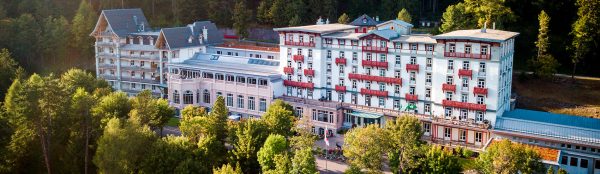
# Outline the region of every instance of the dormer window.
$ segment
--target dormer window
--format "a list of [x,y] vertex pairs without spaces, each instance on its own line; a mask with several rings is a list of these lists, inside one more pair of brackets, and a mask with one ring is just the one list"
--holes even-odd
[[193,41],[193,37],[191,35],[188,39],[188,43],[191,44]]
[[366,17],[364,18],[363,18],[362,22],[365,23],[367,23],[367,21]]
[[131,36],[129,39],[129,44],[133,44],[134,42],[134,40]]
[[147,38],[149,39],[149,43],[150,45],[154,45],[154,38],[152,37]]
[[144,43],[143,37],[139,36],[141,37],[138,37],[139,43],[139,45],[143,45]]

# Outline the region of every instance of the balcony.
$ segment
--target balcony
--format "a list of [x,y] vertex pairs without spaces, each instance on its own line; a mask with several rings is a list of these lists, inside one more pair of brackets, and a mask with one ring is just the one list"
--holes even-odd
[[346,86],[338,85],[335,86],[335,91],[341,92],[345,92],[346,90]]
[[464,69],[459,69],[459,73],[458,71],[459,76],[465,76],[472,77],[472,70]]
[[297,62],[303,62],[304,60],[304,56],[302,55],[293,55],[293,60]]
[[370,89],[362,88],[361,89],[360,93],[364,95],[369,95],[383,97],[388,97],[388,91],[371,90]]
[[315,74],[315,70],[311,69],[304,69],[304,75],[307,76],[313,76],[313,78]]
[[289,41],[285,41],[285,45],[292,46],[296,46],[311,47],[315,47],[315,43],[313,42],[299,42]]
[[294,87],[303,88],[313,89],[314,87],[314,83],[304,82],[299,82],[288,80],[284,80],[284,86],[290,86]]
[[407,93],[406,95],[405,93],[405,99],[408,101],[418,101],[418,95],[415,95]]
[[362,65],[364,66],[379,67],[384,68],[388,68],[388,62],[372,61],[366,60],[362,60]]
[[348,76],[349,79],[363,80],[380,82],[403,85],[402,84],[402,79],[400,78],[387,77],[375,76],[358,74],[350,73]]
[[456,92],[456,85],[452,84],[443,84],[442,88],[444,92],[445,91],[451,91]]
[[383,53],[388,53],[388,48],[386,47],[369,46],[362,46],[362,51],[365,52]]
[[292,67],[284,67],[283,70],[285,74],[294,74],[294,68]]
[[443,100],[442,103],[443,106],[448,107],[460,108],[464,109],[481,111],[485,111],[486,109],[486,105],[484,104],[477,104],[473,103],[461,102],[449,100]]
[[448,52],[444,52],[444,56],[447,57],[464,58],[481,59],[491,59],[491,56],[486,54],[480,54],[466,53]]
[[476,94],[486,95],[486,97],[488,93],[488,89],[486,88],[474,87],[473,93]]
[[407,72],[410,71],[417,71],[418,73],[419,69],[419,65],[417,64],[406,64],[406,68]]
[[345,65],[347,60],[345,59],[347,58],[341,57],[337,58],[335,60],[336,65],[337,64],[341,64]]

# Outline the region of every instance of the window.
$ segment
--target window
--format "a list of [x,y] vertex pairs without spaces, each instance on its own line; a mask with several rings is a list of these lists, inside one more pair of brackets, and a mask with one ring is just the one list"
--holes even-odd
[[431,124],[429,123],[423,123],[424,134],[425,133],[430,133],[431,131]]
[[368,81],[365,83],[365,88],[368,89],[370,89],[371,83],[372,82]]
[[[293,49],[289,48],[287,50],[287,55],[292,55],[292,50]],[[251,55],[250,57],[252,57]],[[291,38],[290,37],[290,39],[291,39]]]
[[387,61],[387,57],[386,54],[380,54],[380,58],[379,61],[382,62],[386,62]]
[[426,98],[430,98],[431,96],[431,88],[426,88],[425,91],[425,96]]
[[485,79],[478,79],[478,84],[476,85],[480,88],[485,88]]
[[465,52],[466,54],[470,54],[471,52],[471,45],[465,45]]
[[581,159],[580,166],[582,168],[588,168],[588,160],[586,159]]
[[409,94],[414,95],[415,93],[415,87],[410,87],[409,90]]
[[351,103],[353,104],[357,104],[357,94],[356,93],[352,93],[351,96]]
[[469,79],[465,77],[463,77],[462,80],[462,87],[467,88],[469,87]]
[[396,55],[395,58],[395,63],[396,65],[400,65],[401,63],[401,57],[398,55]]
[[416,64],[416,57],[411,57],[410,60],[410,64]]
[[416,44],[410,44],[410,49],[413,50],[417,50],[417,46],[419,45]]
[[309,98],[313,98],[313,91],[314,90],[310,89],[308,90],[307,91],[307,97]]
[[484,104],[484,96],[480,95],[478,95],[476,101],[477,99],[477,104]]
[[462,120],[466,120],[468,116],[468,113],[466,109],[462,109],[460,112],[460,116],[459,119]]
[[338,93],[338,101],[341,102],[345,102],[344,100],[345,96],[344,98],[345,94],[343,93]]
[[331,50],[327,50],[327,58],[331,58],[332,54]]
[[450,44],[449,48],[449,52],[455,52],[456,46],[455,44]]
[[483,55],[487,55],[487,53],[488,47],[486,46],[481,46],[481,50],[480,54]]
[[433,51],[434,48],[433,45],[429,44],[426,44],[426,51]]
[[210,94],[208,90],[204,90],[203,95],[203,102],[206,103],[210,103]]
[[352,66],[352,73],[357,73],[357,66]]
[[238,95],[238,103],[237,101],[238,105],[238,108],[244,108],[244,96],[240,95]]
[[238,76],[237,79],[237,83],[246,83],[246,78],[244,77]]
[[396,110],[400,110],[401,108],[400,104],[400,100],[398,99],[394,99],[393,104],[393,108]]
[[356,80],[352,80],[352,88],[355,89],[357,88],[357,81]]
[[216,80],[224,80],[224,75],[222,74],[215,74]]
[[467,131],[465,130],[460,130],[460,132],[459,136],[460,134],[459,139],[461,141],[466,141],[466,135]]
[[476,132],[475,135],[475,142],[481,143],[482,141],[482,133],[480,132]]
[[462,94],[461,97],[461,102],[468,102],[468,94]]
[[479,69],[480,72],[485,72],[486,68],[486,66],[485,62],[480,62]]
[[568,161],[568,156],[562,156],[561,159],[560,163],[563,165],[567,165]]
[[259,111],[264,112],[266,112],[267,105],[266,103],[266,99],[262,98],[260,100],[259,107]]
[[431,68],[432,66],[432,58],[427,58],[426,61],[426,67],[427,67]]
[[447,66],[448,70],[453,70],[454,69],[453,66],[454,68],[453,61],[454,60],[448,60],[448,68]]
[[600,169],[600,160],[596,160],[595,165],[595,169]]
[[310,36],[309,39],[309,43],[314,43],[314,36]]
[[234,76],[230,75],[226,75],[226,81],[230,82],[234,82]]
[[451,136],[451,128],[444,128],[444,137],[446,138],[450,138]]
[[176,89],[173,93],[173,97],[174,103],[179,104],[180,102],[180,96],[177,90]]
[[385,74],[386,70],[384,69],[380,69],[379,72],[379,76],[384,77],[385,77]]
[[448,107],[446,108],[445,109],[445,117],[451,117],[452,115],[452,108]]
[[264,79],[259,79],[259,85],[262,86],[267,86],[268,84],[268,80]]
[[255,110],[255,98],[253,97],[248,97],[248,109],[251,110]]
[[570,162],[570,166],[578,166],[578,163],[577,165],[578,161],[578,158],[574,157],[571,157]]
[[345,45],[345,40],[343,39],[338,39],[339,46],[340,45]]
[[412,82],[416,81],[416,72],[410,72],[410,81],[414,81]]
[[446,92],[446,100],[452,100],[453,94],[452,92]]
[[184,104],[193,104],[193,93],[190,91],[186,91],[184,94]]
[[469,70],[470,69],[470,65],[469,67],[470,64],[469,61],[463,61],[463,67],[462,68],[466,70]]
[[394,85],[394,93],[396,94],[400,94],[400,85]]
[[344,74],[344,69],[345,69],[344,65],[340,65],[339,68],[339,72],[340,74]]
[[432,83],[432,74],[430,73],[426,73],[426,83]]
[[431,105],[432,104],[428,103],[424,105],[424,113],[431,113]]
[[385,107],[385,98],[383,97],[379,97],[379,107]]
[[484,117],[484,113],[480,111],[477,111],[476,114],[476,121],[480,122],[483,121]]
[[252,85],[256,85],[257,83],[257,82],[256,78],[248,78],[247,81],[248,79],[248,84]]
[[358,46],[358,40],[351,40],[351,45],[354,46]]

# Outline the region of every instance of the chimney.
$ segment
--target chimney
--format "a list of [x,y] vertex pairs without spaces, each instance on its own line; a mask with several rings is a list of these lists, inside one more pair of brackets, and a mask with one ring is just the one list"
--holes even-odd
[[379,22],[379,17],[377,15],[375,18],[375,21]]
[[208,30],[205,25],[203,28],[203,34],[202,32],[203,37],[203,41],[206,42],[208,38]]
[[330,21],[327,17],[326,24],[329,24],[330,22]]
[[495,22],[493,22],[493,28],[495,31]]
[[483,28],[481,30],[482,33],[486,33],[487,23],[488,22],[485,22]]

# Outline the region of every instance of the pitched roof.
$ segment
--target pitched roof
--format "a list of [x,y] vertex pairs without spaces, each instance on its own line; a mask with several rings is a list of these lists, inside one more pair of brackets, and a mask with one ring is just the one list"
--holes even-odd
[[399,35],[396,31],[388,29],[384,29],[386,30],[375,30],[369,31],[369,32],[362,35],[359,37],[363,37],[369,35],[374,34],[387,39],[390,40],[398,37]]
[[125,37],[127,34],[141,31],[142,24],[146,28],[150,28],[149,24],[141,9],[137,8],[135,9],[121,9],[103,10],[102,13],[106,19],[108,23],[114,32],[120,37]]
[[438,35],[432,37],[435,39],[460,39],[477,40],[495,42],[502,42],[511,38],[515,37],[519,35],[519,33],[515,32],[505,31],[501,30],[487,29],[483,33],[481,29],[473,29],[471,30],[458,30]]
[[600,119],[596,119],[544,112],[520,109],[514,109],[516,110],[505,112],[501,117],[497,117],[494,128],[494,131],[538,136],[554,139],[565,142],[570,142],[598,146],[600,143]]
[[351,25],[358,26],[375,26],[380,23],[369,16],[365,14],[363,14],[363,15],[357,18],[349,24]]
[[[223,34],[217,28],[215,24],[209,21],[202,21],[200,22],[196,22],[185,27],[163,28],[161,31],[170,49],[175,49],[189,47],[200,46],[199,36],[203,33],[203,29],[206,28],[208,33],[206,34],[208,35],[206,39],[202,44],[208,44],[223,43]],[[191,42],[189,42],[190,37],[192,37]]]
[[429,44],[433,44],[437,43],[435,39],[434,39],[429,35],[418,35],[415,34],[411,35],[403,35],[393,40],[394,41],[404,42],[411,43],[420,43]]
[[376,26],[379,26],[384,25],[390,23],[395,23],[399,25],[401,25],[407,27],[413,27],[413,25],[404,21],[400,20],[396,20],[398,19],[395,20],[391,20],[381,23]]

